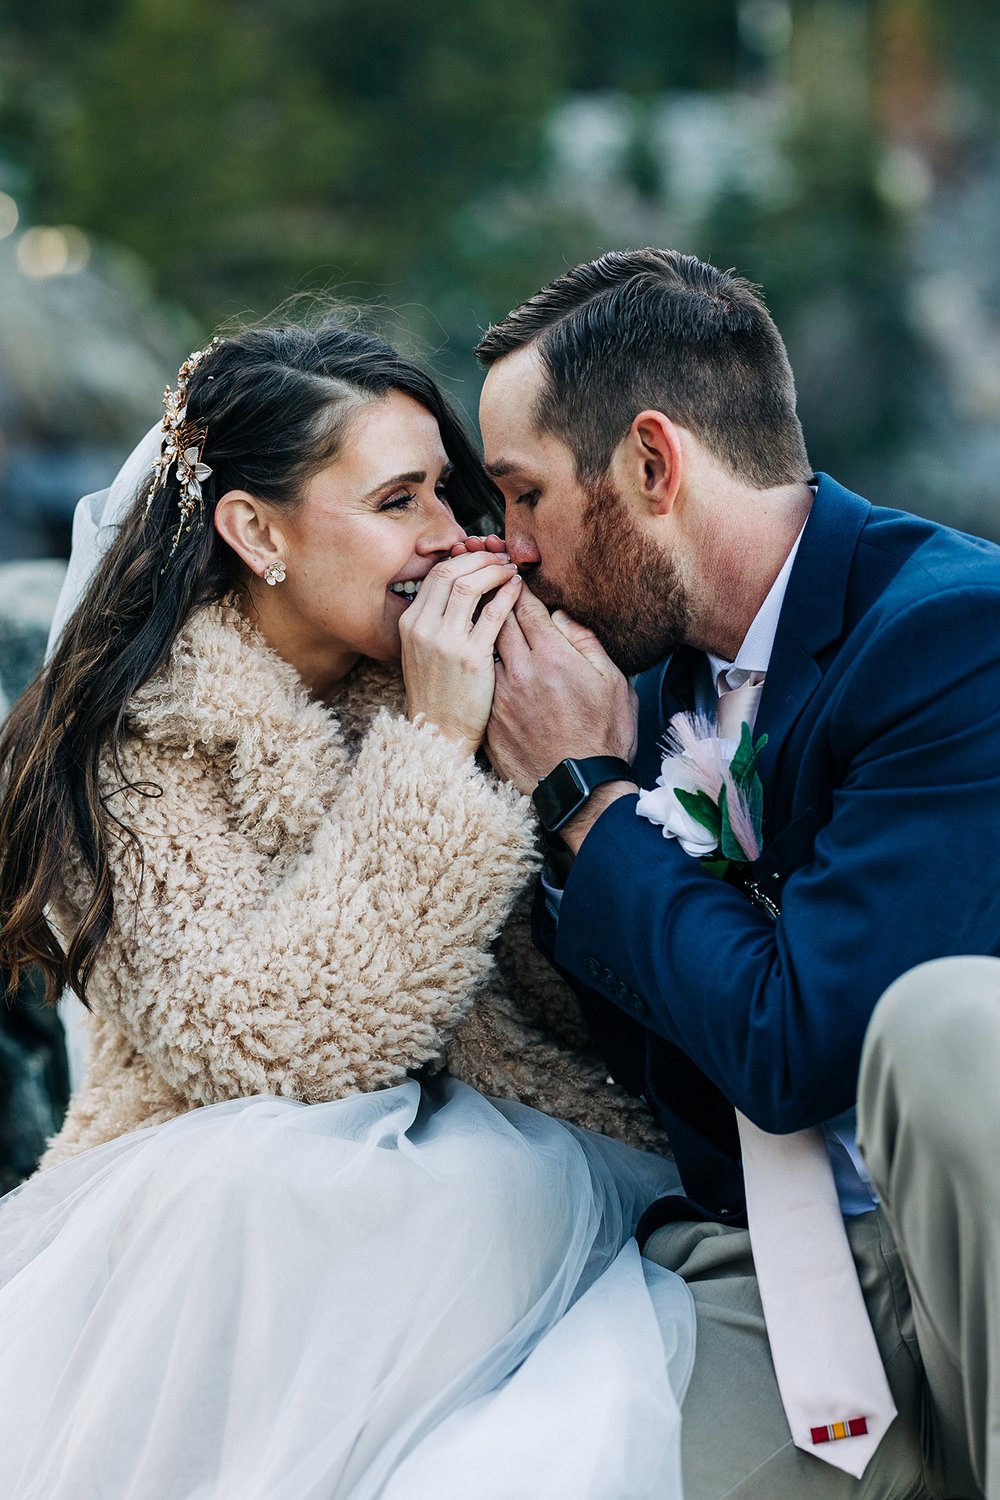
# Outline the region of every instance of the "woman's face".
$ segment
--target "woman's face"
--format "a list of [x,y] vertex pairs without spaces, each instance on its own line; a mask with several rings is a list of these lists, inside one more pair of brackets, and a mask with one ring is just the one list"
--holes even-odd
[[467,535],[453,515],[445,496],[451,469],[435,417],[411,397],[392,391],[386,398],[364,404],[350,421],[340,457],[310,480],[297,507],[271,511],[279,528],[287,578],[275,587],[254,588],[264,634],[308,678],[317,678],[311,664],[340,662],[345,672],[359,655],[382,661],[400,658],[399,621],[422,578]]

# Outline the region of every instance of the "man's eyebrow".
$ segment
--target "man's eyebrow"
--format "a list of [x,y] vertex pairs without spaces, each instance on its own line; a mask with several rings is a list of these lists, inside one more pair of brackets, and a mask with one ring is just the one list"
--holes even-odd
[[485,467],[488,474],[494,478],[504,478],[522,474],[526,472],[523,466],[515,461],[501,458],[495,461],[486,463]]
[[[427,478],[427,470],[422,471],[411,471],[398,474],[382,481],[370,490],[362,498],[366,500],[373,499],[386,489],[391,488],[399,484],[423,484]],[[454,463],[448,460],[442,467],[440,473],[440,480],[447,480],[454,473]]]

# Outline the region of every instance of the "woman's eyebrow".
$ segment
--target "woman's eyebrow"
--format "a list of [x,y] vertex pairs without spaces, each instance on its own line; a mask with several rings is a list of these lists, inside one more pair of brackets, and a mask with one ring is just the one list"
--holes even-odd
[[[399,484],[423,484],[427,478],[427,470],[404,472],[381,481],[362,497],[366,500],[373,499],[383,491]],[[454,463],[449,460],[442,465],[440,472],[440,480],[450,478],[454,471]]]
[[419,484],[426,480],[426,471],[410,471],[395,475],[380,482],[366,493],[363,498],[367,500],[375,497],[386,489],[402,483]]

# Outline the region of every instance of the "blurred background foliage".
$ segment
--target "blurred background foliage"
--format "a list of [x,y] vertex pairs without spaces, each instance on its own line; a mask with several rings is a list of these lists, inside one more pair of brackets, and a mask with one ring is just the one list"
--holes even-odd
[[109,479],[118,461],[156,416],[163,382],[218,321],[263,314],[298,290],[381,304],[390,332],[423,353],[473,414],[479,381],[469,351],[480,329],[565,266],[615,245],[667,243],[738,269],[762,286],[791,351],[812,462],[872,496],[1000,537],[1000,260],[996,253],[1000,192],[1000,10],[989,0],[637,0],[624,7],[584,0],[271,0],[2,0],[0,33],[0,549],[5,558],[66,552],[73,501]]

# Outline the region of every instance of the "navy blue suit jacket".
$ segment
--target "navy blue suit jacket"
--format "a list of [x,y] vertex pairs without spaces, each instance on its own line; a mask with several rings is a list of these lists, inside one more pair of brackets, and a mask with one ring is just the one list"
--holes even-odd
[[[686,1192],[712,1213],[741,1211],[743,1191],[733,1104],[764,1130],[783,1133],[830,1119],[854,1105],[862,1041],[873,1007],[890,982],[918,963],[941,955],[1000,953],[1000,548],[901,512],[879,509],[822,475],[784,600],[754,732],[769,736],[760,768],[764,789],[764,851],[754,874],[782,907],[776,924],[737,888],[715,878],[637,812],[634,795],[614,802],[590,831],[568,877],[556,929],[541,900],[535,906],[536,941],[574,985],[616,1079],[647,1098],[668,1129]],[[636,682],[641,704],[636,781],[649,788],[659,771],[659,744],[670,715],[690,703],[693,653],[684,649]]]

